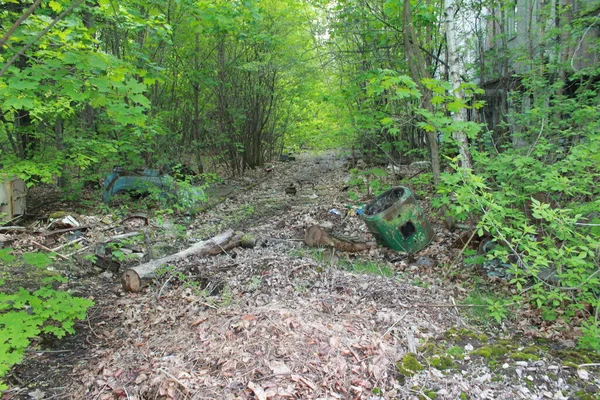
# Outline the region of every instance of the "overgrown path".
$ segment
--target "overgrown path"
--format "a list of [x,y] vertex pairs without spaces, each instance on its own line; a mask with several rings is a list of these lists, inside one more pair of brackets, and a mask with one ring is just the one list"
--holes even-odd
[[[461,285],[444,280],[441,265],[449,265],[454,258],[453,235],[436,225],[437,239],[418,255],[408,256],[377,248],[365,254],[337,254],[319,249],[309,249],[302,243],[303,231],[313,224],[329,224],[337,231],[366,240],[371,240],[362,221],[346,210],[347,194],[343,189],[350,174],[343,168],[344,158],[332,153],[318,156],[304,156],[288,163],[275,163],[270,172],[263,170],[230,185],[237,187],[230,198],[199,215],[178,238],[180,247],[185,247],[185,242],[202,240],[231,226],[253,234],[258,239],[256,248],[235,250],[212,258],[189,258],[172,267],[188,266],[187,276],[174,276],[169,270],[142,294],[123,294],[117,277],[94,278],[88,286],[98,303],[75,337],[50,345],[47,352],[33,353],[13,377],[23,385],[16,398],[123,399],[285,399],[403,399],[407,398],[470,399],[565,398],[579,391],[581,395],[593,395],[594,376],[581,376],[545,351],[541,345],[526,346],[503,331],[495,337],[469,325],[458,307],[452,306],[466,295]],[[153,233],[153,241],[176,240],[164,222]],[[343,212],[342,217],[331,212],[332,208]],[[297,193],[285,192],[292,185]]]

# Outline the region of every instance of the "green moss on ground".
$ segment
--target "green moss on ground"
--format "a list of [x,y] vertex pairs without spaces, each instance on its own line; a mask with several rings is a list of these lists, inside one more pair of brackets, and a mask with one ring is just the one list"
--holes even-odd
[[502,345],[494,345],[492,346],[485,346],[477,349],[471,352],[472,355],[478,355],[488,359],[493,358],[497,358],[502,357],[508,353],[509,349]]
[[451,357],[445,356],[435,356],[428,359],[429,364],[433,367],[439,370],[445,370],[450,369],[455,367],[455,364]]
[[533,354],[526,353],[522,351],[517,351],[509,354],[508,358],[518,361],[536,361],[540,359],[537,355]]
[[472,340],[476,340],[482,342],[487,342],[488,336],[482,333],[478,333],[468,329],[463,328],[459,329],[453,327],[446,331],[443,335],[445,339],[451,339],[457,341]]
[[411,353],[407,353],[400,361],[396,363],[396,369],[402,377],[410,377],[414,375],[423,370],[424,370],[424,366],[419,362],[415,354]]

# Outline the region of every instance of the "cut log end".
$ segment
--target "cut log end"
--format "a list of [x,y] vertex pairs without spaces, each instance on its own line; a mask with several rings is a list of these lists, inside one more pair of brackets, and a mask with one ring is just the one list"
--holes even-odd
[[122,285],[124,290],[128,292],[132,292],[136,293],[140,291],[143,287],[143,283],[141,278],[135,270],[131,269],[127,269],[122,275]]

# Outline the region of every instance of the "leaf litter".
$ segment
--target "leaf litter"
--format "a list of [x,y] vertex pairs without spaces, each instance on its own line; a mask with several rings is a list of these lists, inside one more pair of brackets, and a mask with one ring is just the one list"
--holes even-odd
[[[307,249],[302,242],[305,229],[317,223],[363,241],[374,241],[364,224],[347,205],[347,195],[343,190],[349,175],[343,167],[344,159],[332,153],[318,157],[305,156],[292,163],[275,163],[268,172],[259,169],[232,183],[241,188],[227,199],[197,216],[187,227],[186,236],[190,242],[202,240],[231,227],[254,234],[258,239],[255,249],[235,248],[226,254],[205,258],[191,256],[177,262],[188,269],[186,276],[175,280],[167,273],[140,294],[123,293],[117,278],[93,282],[97,306],[80,328],[79,351],[67,362],[68,377],[62,376],[61,387],[48,390],[48,397],[80,399],[435,399],[519,399],[568,398],[567,377],[584,376],[591,392],[599,377],[586,370],[553,369],[557,361],[550,358],[537,362],[507,360],[500,373],[483,358],[469,355],[472,349],[483,344],[467,334],[464,358],[456,358],[455,367],[447,370],[433,367],[421,353],[423,344],[441,342],[446,332],[458,326],[477,332],[462,316],[456,302],[465,297],[465,288],[444,278],[440,266],[454,265],[457,251],[452,245],[459,235],[435,223],[436,237],[433,243],[416,255],[401,254],[379,247],[360,254],[339,254],[326,257],[323,249]],[[423,369],[404,375],[399,365],[405,355],[416,347]],[[393,276],[357,272],[352,265],[371,263],[393,271]],[[52,354],[41,353],[26,360],[24,365],[52,359]],[[285,191],[291,184],[298,189],[293,196]],[[349,211],[331,214],[332,209]],[[580,387],[571,382],[570,390]]]

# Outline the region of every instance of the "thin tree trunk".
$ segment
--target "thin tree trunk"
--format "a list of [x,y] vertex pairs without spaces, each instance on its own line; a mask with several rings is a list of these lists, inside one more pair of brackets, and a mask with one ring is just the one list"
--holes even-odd
[[[461,77],[464,69],[460,59],[456,34],[454,0],[445,0],[445,13],[446,37],[448,56],[449,75],[453,90],[454,97],[463,102],[465,101],[465,96],[464,91],[461,87],[462,81]],[[467,135],[463,130],[453,130],[452,135],[459,148],[460,158],[460,167],[469,169],[472,169],[472,160]],[[459,123],[464,123],[468,122],[468,112],[466,106],[453,113],[453,120]]]
[[[54,129],[55,135],[55,146],[58,153],[61,158],[65,156],[61,154],[64,150],[63,125],[63,119],[59,117],[56,121]],[[67,166],[63,165],[61,173],[57,180],[57,186],[61,188],[65,187],[65,179],[64,179],[66,167]]]
[[[433,107],[431,103],[431,92],[422,85],[422,79],[429,77],[423,57],[419,49],[416,35],[414,31],[412,19],[410,0],[404,0],[403,14],[404,30],[404,38],[405,56],[407,60],[412,78],[418,86],[423,96],[423,107],[433,113]],[[434,183],[436,186],[440,181],[440,173],[439,150],[436,132],[427,131],[427,137],[429,145]]]

